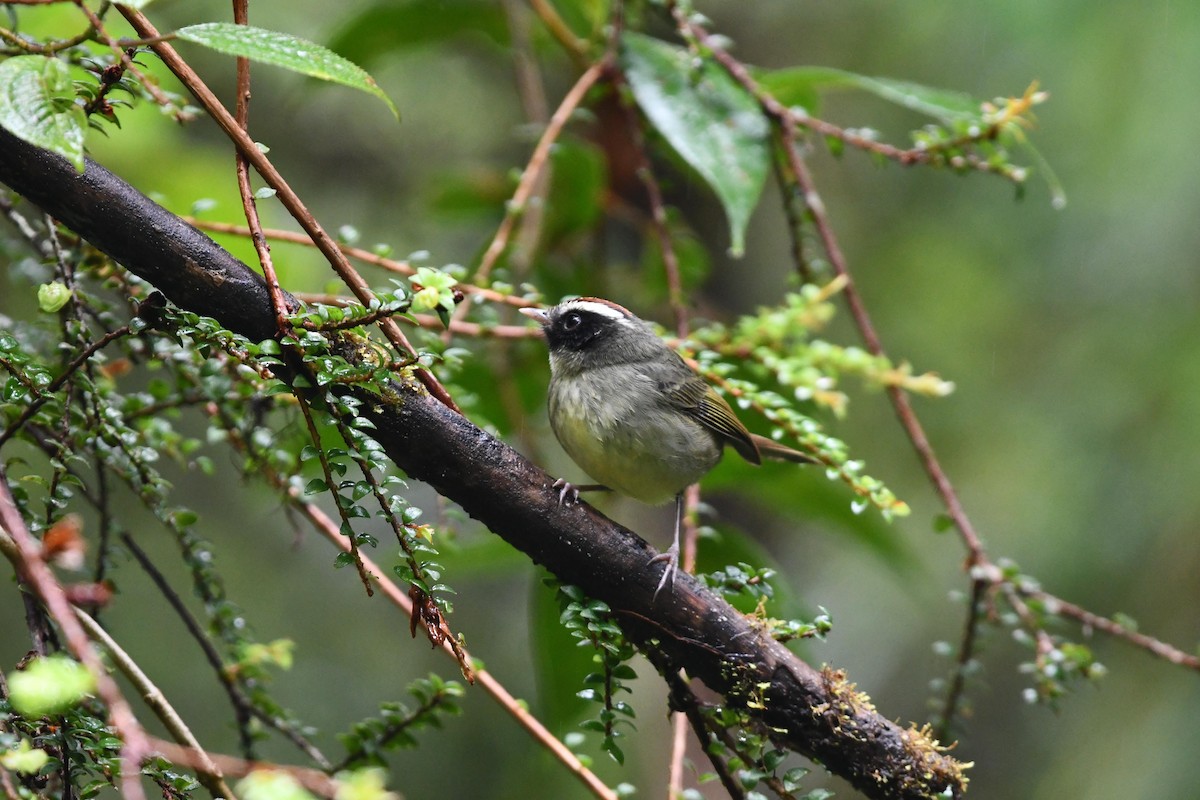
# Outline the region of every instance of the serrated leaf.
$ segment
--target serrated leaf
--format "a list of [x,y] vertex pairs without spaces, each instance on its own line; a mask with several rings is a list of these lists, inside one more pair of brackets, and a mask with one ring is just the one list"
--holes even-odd
[[55,58],[28,55],[12,57],[0,63],[0,125],[20,139],[63,156],[81,173],[84,168],[84,137],[87,125],[86,116],[82,108],[76,105],[73,85],[67,65]]
[[285,68],[305,75],[351,87],[371,94],[384,101],[398,120],[399,111],[369,74],[357,65],[316,43],[291,35],[259,28],[229,23],[204,23],[183,28],[175,32],[179,38],[202,45],[219,52]]
[[906,81],[865,76],[836,68],[801,66],[763,73],[758,76],[759,84],[785,105],[801,105],[813,112],[812,99],[818,90],[846,88],[866,91],[890,102],[948,123],[957,120],[978,118],[981,114],[981,102],[963,93],[934,88]]
[[622,62],[636,102],[654,127],[715,192],[724,207],[729,224],[732,254],[739,257],[744,251],[744,232],[760,196],[770,166],[768,144],[769,127],[755,99],[717,65],[703,61],[698,63],[689,51],[643,35],[628,32],[623,38]]

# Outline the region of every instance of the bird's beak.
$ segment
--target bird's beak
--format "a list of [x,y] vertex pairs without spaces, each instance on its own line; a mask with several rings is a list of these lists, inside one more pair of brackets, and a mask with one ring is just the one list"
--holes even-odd
[[542,325],[544,325],[548,322],[549,314],[546,310],[538,308],[521,308],[517,310],[524,315],[529,317]]

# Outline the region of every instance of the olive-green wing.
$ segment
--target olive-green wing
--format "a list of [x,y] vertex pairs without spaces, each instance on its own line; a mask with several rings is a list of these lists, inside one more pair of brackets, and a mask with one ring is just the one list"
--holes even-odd
[[754,464],[762,463],[760,453],[750,434],[734,413],[729,404],[708,384],[701,378],[688,370],[688,376],[679,382],[662,386],[664,395],[672,406],[689,415],[731,446],[747,461]]

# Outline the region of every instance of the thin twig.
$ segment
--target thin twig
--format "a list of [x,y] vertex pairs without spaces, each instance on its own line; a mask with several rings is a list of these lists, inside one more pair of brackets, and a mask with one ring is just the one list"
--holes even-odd
[[[516,698],[487,670],[477,668],[474,673],[475,681],[538,742],[580,780],[592,795],[602,800],[617,800],[617,794],[609,788],[591,771]],[[266,464],[262,464],[262,474],[275,489],[285,493],[296,510],[307,519],[314,529],[342,552],[350,552],[350,544],[340,532],[337,523],[315,504],[302,500],[302,490],[289,482]],[[367,556],[360,553],[363,565],[382,594],[407,617],[411,618],[414,610],[406,593],[381,569]],[[449,642],[442,642],[440,650],[457,662],[458,658]],[[473,657],[464,648],[463,657],[469,662],[474,662]],[[245,443],[233,438],[234,443],[244,448]]]
[[24,407],[21,413],[0,435],[0,447],[19,430],[82,365],[98,351],[113,341],[131,333],[130,325],[124,325],[114,330],[110,331],[84,348],[67,366],[59,376],[43,389]]
[[122,767],[119,781],[122,793],[127,800],[146,800],[140,781],[140,765],[149,752],[145,733],[117,685],[92,646],[63,589],[42,557],[40,545],[29,532],[10,492],[7,476],[0,465],[0,535],[0,548],[41,599],[63,634],[67,647],[92,675],[100,698],[108,708],[112,724],[121,741],[120,756]]
[[[339,242],[337,246],[347,256],[398,274],[409,276],[415,275],[416,271],[408,262],[391,259],[368,250]],[[519,308],[536,306],[536,302],[469,283],[458,283],[455,288],[462,289],[465,294],[477,295],[489,302],[504,304]],[[193,217],[183,217],[186,221],[199,229],[214,233],[242,236],[251,236],[251,231],[245,226],[226,222],[200,220]],[[316,248],[315,242],[305,234],[287,230],[266,228],[262,233],[270,239]]]
[[[521,325],[494,325],[452,320],[451,318],[449,328],[452,333],[472,338],[520,339],[529,338],[539,338],[542,334],[538,328]],[[345,296],[298,292],[293,295],[305,303],[319,304],[343,307],[358,306],[357,300]],[[423,328],[434,330],[443,330],[446,326],[438,316],[409,313],[399,317],[400,320],[414,323]],[[355,327],[365,323],[349,320],[343,325],[323,326],[321,330],[327,330],[346,327]]]
[[587,60],[587,42],[576,36],[548,0],[529,0],[530,5],[548,31],[564,48],[576,66],[582,68]]
[[[107,44],[123,67],[135,77],[160,107],[175,109],[172,113],[176,121],[181,123],[191,120],[194,115],[177,107],[155,82],[151,81],[137,66],[128,52],[130,45],[124,45],[109,35],[99,16],[85,5],[84,0],[74,0],[79,9],[87,18],[94,32]],[[152,37],[146,37],[145,42],[161,42],[161,38],[156,31]]]
[[1089,611],[1079,606],[1040,590],[1028,591],[1018,586],[1016,590],[1026,597],[1037,600],[1048,612],[1062,615],[1075,620],[1086,628],[1098,630],[1116,638],[1124,639],[1171,663],[1200,672],[1200,657],[1183,651],[1156,638],[1138,632],[1116,621]]
[[[249,164],[244,154],[239,150],[235,152],[237,186],[253,244],[267,284],[276,320],[278,335],[282,337],[294,334],[286,320],[287,312],[286,302],[273,263],[269,245],[263,233],[254,195],[250,183]],[[250,80],[250,63],[248,58],[240,56],[236,58],[236,89],[235,122],[248,135],[249,102],[251,97]],[[240,25],[248,25],[248,0],[233,0],[234,23]]]
[[816,282],[816,278],[806,253],[804,245],[803,210],[803,201],[796,190],[796,181],[789,171],[787,157],[785,151],[787,144],[781,140],[772,159],[772,163],[779,188],[790,239],[792,261],[802,282],[807,284]]
[[226,783],[220,770],[211,760],[206,758],[196,737],[156,684],[142,670],[136,662],[99,623],[81,609],[76,609],[76,615],[90,637],[104,647],[113,663],[138,691],[143,699],[179,744],[196,750],[200,755],[197,766],[197,778],[215,797],[236,798]]
[[[681,717],[689,724],[701,745],[701,749],[709,759],[716,774],[732,800],[744,800],[746,793],[741,783],[731,771],[727,762],[709,746],[710,733],[708,725],[701,712],[700,703],[679,673],[669,665],[656,663],[660,673],[667,682],[671,695],[671,704],[676,710],[677,719]],[[651,659],[656,662],[661,660]]]
[[979,627],[982,616],[980,610],[988,585],[987,581],[976,577],[972,582],[967,614],[964,622],[962,637],[958,650],[953,674],[934,732],[938,741],[948,741],[952,734],[953,719],[965,692],[968,666],[974,656]]
[[154,737],[148,737],[148,743],[152,752],[161,756],[168,762],[197,770],[205,763],[214,764],[221,773],[236,776],[244,776],[256,771],[276,771],[288,774],[307,790],[321,797],[333,799],[338,795],[339,782],[319,770],[268,762],[251,761],[227,755],[214,753],[180,745]]
[[[63,39],[42,44],[30,41],[10,30],[0,27],[0,38],[12,44],[14,48],[4,48],[1,52],[8,54],[20,52],[43,55],[51,55],[76,46],[93,38],[96,30],[90,25],[83,32],[67,39]],[[28,0],[7,0],[5,4],[27,4],[32,5],[41,3]],[[63,0],[53,0],[58,3]]]
[[[338,501],[337,506],[342,522],[343,535],[339,530],[339,536],[348,542],[348,551],[352,556],[360,579],[368,596],[374,595],[371,583],[372,573],[365,566],[363,557],[359,549],[356,535],[347,512],[342,503]],[[318,454],[325,483],[331,493],[337,494],[338,483],[333,476],[328,455],[321,444],[321,439],[312,413],[308,403],[301,395],[297,393],[298,404],[302,412],[312,443]]]
[[[374,296],[366,282],[350,264],[337,245],[274,166],[195,72],[167,42],[159,42],[152,47],[166,65],[193,94],[269,186],[275,190],[280,201],[312,239],[338,275],[363,305],[369,305]],[[417,353],[393,319],[381,320],[381,330],[401,355],[415,357]],[[426,369],[418,367],[415,374],[430,393],[449,408],[462,413],[440,382]],[[161,35],[143,14],[129,6],[117,5],[118,9],[140,35],[148,38]]]
[[487,281],[493,268],[506,248],[517,221],[530,201],[539,176],[545,166],[553,145],[588,91],[604,73],[607,68],[607,60],[602,60],[591,65],[580,77],[564,97],[543,132],[523,172],[517,187],[507,205],[505,216],[487,248],[473,277],[474,282],[481,285]]

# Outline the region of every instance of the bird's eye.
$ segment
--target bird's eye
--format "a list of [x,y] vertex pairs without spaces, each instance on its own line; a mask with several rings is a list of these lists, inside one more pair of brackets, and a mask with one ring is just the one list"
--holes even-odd
[[562,325],[564,330],[571,331],[579,327],[582,322],[582,318],[580,314],[576,313],[569,313],[563,318]]

